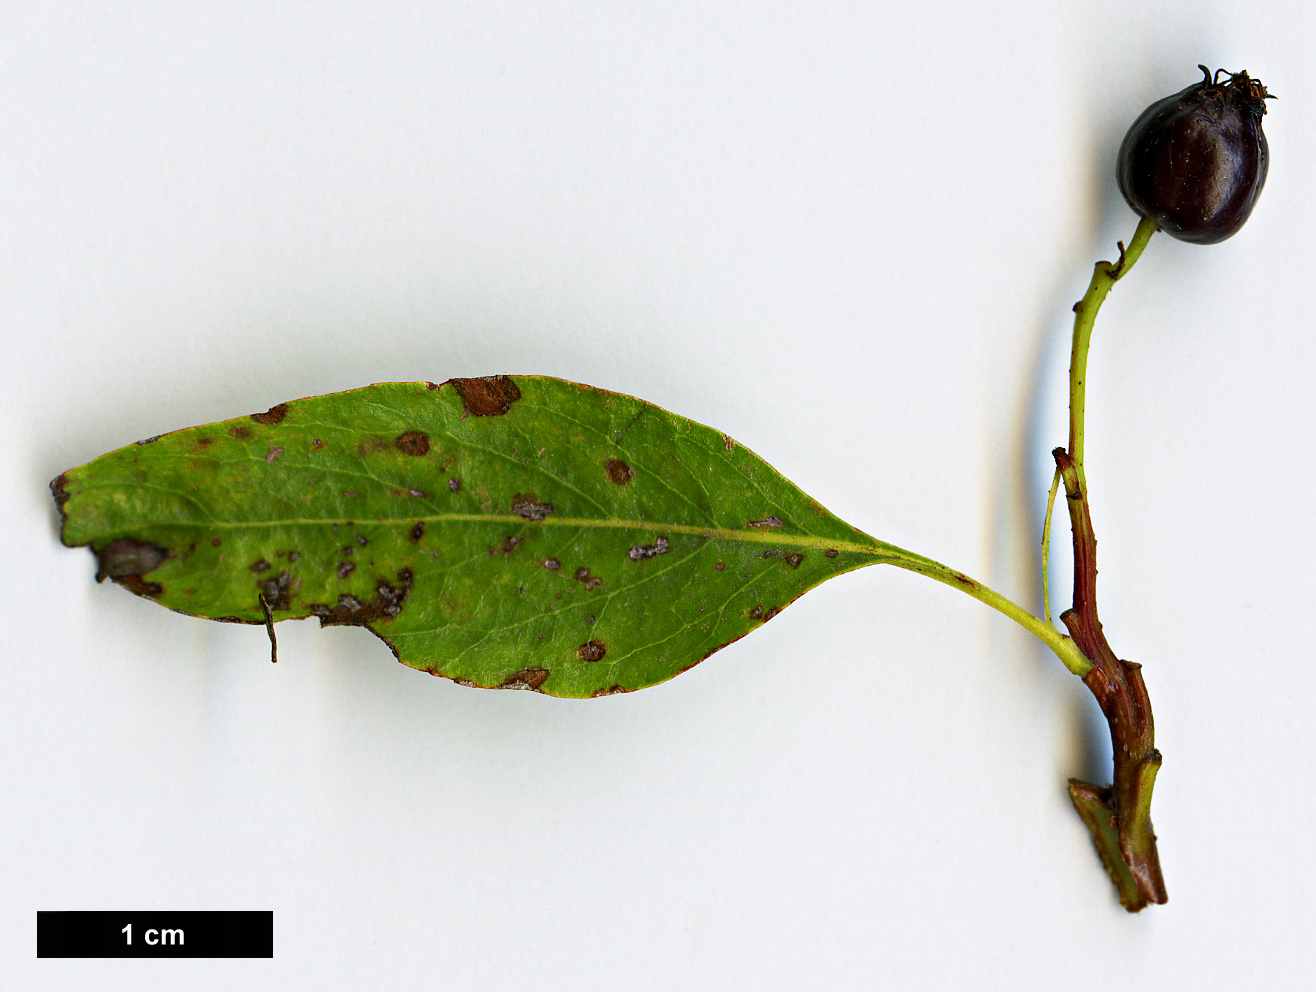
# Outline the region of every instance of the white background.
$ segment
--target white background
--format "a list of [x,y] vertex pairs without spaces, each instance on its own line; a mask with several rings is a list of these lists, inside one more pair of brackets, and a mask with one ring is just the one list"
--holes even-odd
[[[645,989],[1092,988],[1304,987],[1316,900],[1312,636],[1311,251],[1315,17],[1306,3],[796,3],[129,3],[8,2],[0,46],[0,325],[3,329],[3,664],[0,984],[22,989]],[[92,581],[92,556],[59,546],[50,478],[138,438],[377,381],[542,372],[634,394],[731,434],[862,530],[954,565],[1040,611],[1037,553],[1052,447],[1063,442],[1070,306],[1135,222],[1112,181],[1119,138],[1143,106],[1196,80],[1198,63],[1252,71],[1280,95],[1266,120],[1274,167],[1254,218],[1233,241],[1207,249],[1158,237],[1099,319],[1090,370],[1088,472],[1101,551],[1101,614],[1116,652],[1144,664],[1165,759],[1153,809],[1171,901],[1135,917],[1122,912],[1064,792],[1067,778],[1108,776],[1106,729],[1084,687],[1023,632],[965,596],[906,572],[876,567],[837,579],[680,679],[640,693],[582,702],[470,690],[402,668],[368,631],[284,623],[276,668],[262,628],[203,622]],[[37,961],[37,909],[274,909],[273,961]]]

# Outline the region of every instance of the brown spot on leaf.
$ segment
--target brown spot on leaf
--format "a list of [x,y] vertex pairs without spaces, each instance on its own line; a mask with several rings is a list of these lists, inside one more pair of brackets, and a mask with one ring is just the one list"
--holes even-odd
[[168,550],[156,544],[124,536],[108,543],[97,554],[97,565],[96,581],[101,582],[107,577],[115,580],[149,573],[161,564],[168,556]]
[[350,562],[343,562],[337,570],[337,576],[340,580],[345,579],[355,570],[356,566]]
[[763,618],[765,623],[773,618],[780,613],[780,609],[774,607],[767,611]]
[[603,583],[603,579],[599,577],[592,577],[584,583],[586,591],[592,592],[593,590]]
[[582,661],[589,662],[596,662],[602,660],[606,653],[606,646],[603,642],[596,640],[592,640],[580,645],[577,649],[576,654]]
[[628,692],[629,691],[619,684],[614,684],[608,688],[596,690],[593,694],[591,698],[597,698],[610,695]]
[[824,556],[830,559],[834,559],[838,556],[839,552],[835,549],[826,549],[824,552]]
[[368,545],[368,538],[363,535],[358,535],[356,540],[359,545],[364,546]]
[[259,584],[261,588],[261,596],[265,604],[272,610],[285,611],[289,609],[289,598],[291,582],[290,572],[285,569],[280,572],[277,577],[266,580]]
[[760,520],[754,521],[747,521],[746,525],[749,527],[758,528],[768,527],[769,528],[780,528],[784,525],[778,517],[767,515]]
[[230,436],[241,440],[251,437],[252,432],[250,428],[245,425],[238,425],[230,428],[228,432]]
[[427,435],[417,430],[410,430],[403,433],[396,438],[394,443],[397,449],[408,455],[417,456],[424,456],[430,452],[430,441]]
[[460,491],[462,485],[461,478],[455,477],[449,480],[448,486],[451,493],[456,493]]
[[251,414],[250,418],[259,423],[266,425],[275,425],[281,422],[286,416],[288,409],[288,403],[281,403],[272,407],[264,413],[259,413]]
[[542,521],[546,516],[555,512],[554,506],[550,503],[540,503],[535,493],[518,493],[513,498],[511,506],[511,513],[532,521]]
[[265,458],[267,464],[273,463],[286,449],[285,447],[281,447],[271,444]]
[[735,446],[735,441],[729,436],[723,433],[724,446],[725,450],[729,452],[733,450]]
[[147,445],[157,441],[164,435],[155,435],[135,442],[136,445],[141,446]]
[[719,560],[714,565],[715,570],[719,571],[723,571],[725,568],[725,563]]
[[660,535],[653,544],[632,546],[628,552],[628,557],[633,561],[642,561],[658,555],[668,554],[669,544],[668,538]]
[[462,400],[466,411],[476,416],[497,416],[506,414],[514,402],[520,399],[522,394],[512,379],[505,375],[470,378],[454,378],[449,381]]
[[605,466],[607,477],[616,485],[626,485],[635,474],[634,470],[624,461],[617,459],[609,459]]
[[497,548],[492,547],[488,549],[488,556],[492,556],[500,552],[505,555],[511,553],[525,538],[513,536],[509,536],[505,541],[501,547]]
[[803,560],[803,555],[799,553],[792,553],[784,556],[784,561],[794,569],[798,569]]
[[413,527],[410,532],[410,538],[413,543],[419,542],[423,536],[425,531],[425,521],[418,521]]
[[210,542],[211,546],[215,547],[219,547],[222,543],[221,539],[217,538],[212,538]]
[[583,582],[589,578],[590,572],[589,567],[582,566],[577,569],[574,574],[575,580]]
[[336,625],[366,625],[376,620],[399,616],[413,583],[413,574],[410,569],[402,569],[396,574],[400,586],[395,587],[383,579],[378,580],[375,600],[365,605],[352,596],[344,594],[339,596],[337,605],[331,608],[323,604],[311,604],[309,608],[311,613],[320,618],[321,626]]
[[761,604],[756,604],[755,607],[750,610],[749,616],[754,619],[762,619],[764,611]]
[[556,571],[561,569],[561,562],[554,558],[549,558],[543,561],[543,568],[552,571]]
[[199,450],[207,448],[214,443],[214,438],[207,436],[198,439],[194,446],[194,450]]
[[541,668],[525,668],[511,675],[497,687],[503,689],[516,689],[538,691],[551,674],[548,670]]
[[288,558],[290,562],[296,562],[300,557],[300,552],[296,550],[290,550],[288,554]]
[[250,567],[252,572],[259,573],[269,570],[271,567],[270,563],[266,560],[262,558],[253,563]]

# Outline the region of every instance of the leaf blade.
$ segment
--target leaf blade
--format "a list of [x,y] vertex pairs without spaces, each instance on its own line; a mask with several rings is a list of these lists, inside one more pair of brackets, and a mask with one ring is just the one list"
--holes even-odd
[[251,623],[302,617],[366,626],[383,639],[402,663],[475,686],[531,689],[575,698],[643,688],[676,675],[769,620],[805,591],[844,571],[897,558],[898,550],[863,534],[829,513],[750,451],[715,431],[635,398],[547,377],[496,377],[433,383],[388,383],[280,404],[263,414],[177,431],[109,453],[51,483],[64,518],[61,538],[68,546],[91,545],[99,574],[176,610],[213,619]]

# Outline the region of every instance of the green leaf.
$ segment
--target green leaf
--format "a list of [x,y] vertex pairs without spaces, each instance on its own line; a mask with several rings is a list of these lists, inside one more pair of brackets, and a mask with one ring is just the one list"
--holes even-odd
[[731,438],[631,397],[551,378],[499,376],[434,383],[391,383],[280,404],[264,413],[166,434],[121,449],[62,475],[51,486],[64,517],[62,540],[69,546],[89,545],[97,557],[98,574],[176,611],[217,620],[252,623],[318,616],[323,624],[366,625],[409,666],[476,686],[532,689],[559,696],[586,697],[638,689],[673,677],[769,620],[802,593],[834,575],[906,554],[843,523]]

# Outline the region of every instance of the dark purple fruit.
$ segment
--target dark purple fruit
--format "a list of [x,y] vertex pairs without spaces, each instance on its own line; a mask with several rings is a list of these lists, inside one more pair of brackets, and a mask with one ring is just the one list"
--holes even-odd
[[1120,190],[1131,207],[1177,239],[1200,244],[1218,243],[1232,236],[1248,218],[1264,185],[1268,168],[1268,145],[1261,126],[1267,95],[1265,87],[1246,73],[1217,72],[1214,76],[1201,65],[1205,79],[1148,107],[1131,126],[1118,152],[1117,177]]

